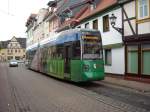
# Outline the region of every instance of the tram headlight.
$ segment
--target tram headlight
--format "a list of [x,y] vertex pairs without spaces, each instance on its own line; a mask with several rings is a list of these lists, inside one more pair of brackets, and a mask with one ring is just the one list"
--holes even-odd
[[89,67],[90,69],[89,65],[85,65],[84,63],[83,68],[84,71],[89,71]]

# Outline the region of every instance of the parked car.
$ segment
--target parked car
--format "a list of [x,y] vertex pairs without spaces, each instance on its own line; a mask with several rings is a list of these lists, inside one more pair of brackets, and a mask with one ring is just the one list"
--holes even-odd
[[10,60],[9,63],[9,67],[18,67],[18,61],[13,59],[14,60]]

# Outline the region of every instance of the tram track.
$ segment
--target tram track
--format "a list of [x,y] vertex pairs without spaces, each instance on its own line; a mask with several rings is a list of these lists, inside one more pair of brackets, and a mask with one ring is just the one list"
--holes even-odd
[[136,91],[132,89],[118,86],[117,85],[113,85],[106,83],[102,81],[100,82],[93,82],[83,83],[76,85],[78,86],[85,89],[96,93],[96,94],[104,96],[111,99],[116,100],[122,103],[127,104],[128,104],[134,107],[143,109],[147,111],[148,112],[150,111],[150,100],[149,102],[150,96],[145,94],[144,94],[139,91]]
[[[15,85],[15,83],[12,79],[14,78],[10,75],[9,76],[10,72],[9,74],[10,71],[8,70],[8,66],[6,69],[6,73],[8,78],[9,87],[11,96],[11,103],[9,105],[9,112],[30,112],[31,110],[29,105],[26,105],[24,101],[22,100],[22,96],[20,96],[20,94],[18,90]],[[25,90],[24,93],[25,95]]]
[[[59,81],[56,83],[61,83],[62,86],[62,83],[66,84],[67,82],[67,87],[69,87],[73,85],[84,89],[88,91],[89,91],[93,92],[89,94],[93,95],[95,93],[99,95],[100,97],[95,98],[99,101],[111,106],[122,110],[123,111],[120,107],[121,107],[126,110],[126,108],[134,108],[135,110],[139,110],[139,112],[149,112],[150,110],[150,106],[149,108],[150,103],[149,98],[150,100],[150,96],[143,93],[143,92],[135,90],[130,88],[114,85],[106,83],[103,81],[88,82],[84,83],[76,83],[68,81],[66,81],[49,76],[44,74],[46,76],[53,79]],[[115,104],[114,106],[113,102],[115,102]],[[113,103],[111,104],[110,102],[111,102]],[[108,101],[105,100],[107,99]],[[65,84],[64,86],[66,86]],[[116,106],[117,105],[119,106]]]
[[[70,112],[71,109],[74,112],[78,111],[85,110],[89,112],[89,111],[82,107],[83,105],[87,108],[93,109],[94,107],[99,109],[103,109],[102,111],[106,110],[118,112],[148,112],[150,111],[149,104],[149,96],[146,96],[146,95],[124,87],[120,87],[115,85],[108,84],[103,81],[99,81],[84,83],[75,83],[58,79],[50,77],[49,75],[43,75],[43,76],[39,73],[31,71],[28,70],[23,67],[19,67],[21,68],[8,68],[4,70],[6,72],[4,73],[8,75],[8,80],[10,87],[11,94],[11,98],[10,107],[14,107],[9,109],[10,111],[8,112],[41,112],[41,111],[45,112],[49,112],[49,110],[53,110],[54,111],[59,112],[63,110],[67,112]],[[75,106],[80,108],[81,109],[75,108],[73,107]],[[97,112],[99,111],[94,111]]]

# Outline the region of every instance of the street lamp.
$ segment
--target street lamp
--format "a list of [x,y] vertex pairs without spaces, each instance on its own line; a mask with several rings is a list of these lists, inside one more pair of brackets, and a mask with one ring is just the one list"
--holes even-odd
[[112,27],[120,33],[122,34],[123,33],[123,29],[121,28],[115,27],[117,18],[113,13],[111,16],[112,17],[109,17],[111,24]]

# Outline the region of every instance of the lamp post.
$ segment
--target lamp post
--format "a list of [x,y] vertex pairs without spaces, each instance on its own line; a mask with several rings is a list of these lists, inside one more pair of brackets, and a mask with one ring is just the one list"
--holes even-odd
[[123,34],[123,29],[118,27],[115,27],[117,18],[113,13],[111,16],[112,17],[109,17],[111,24],[112,27],[117,31],[122,34]]

